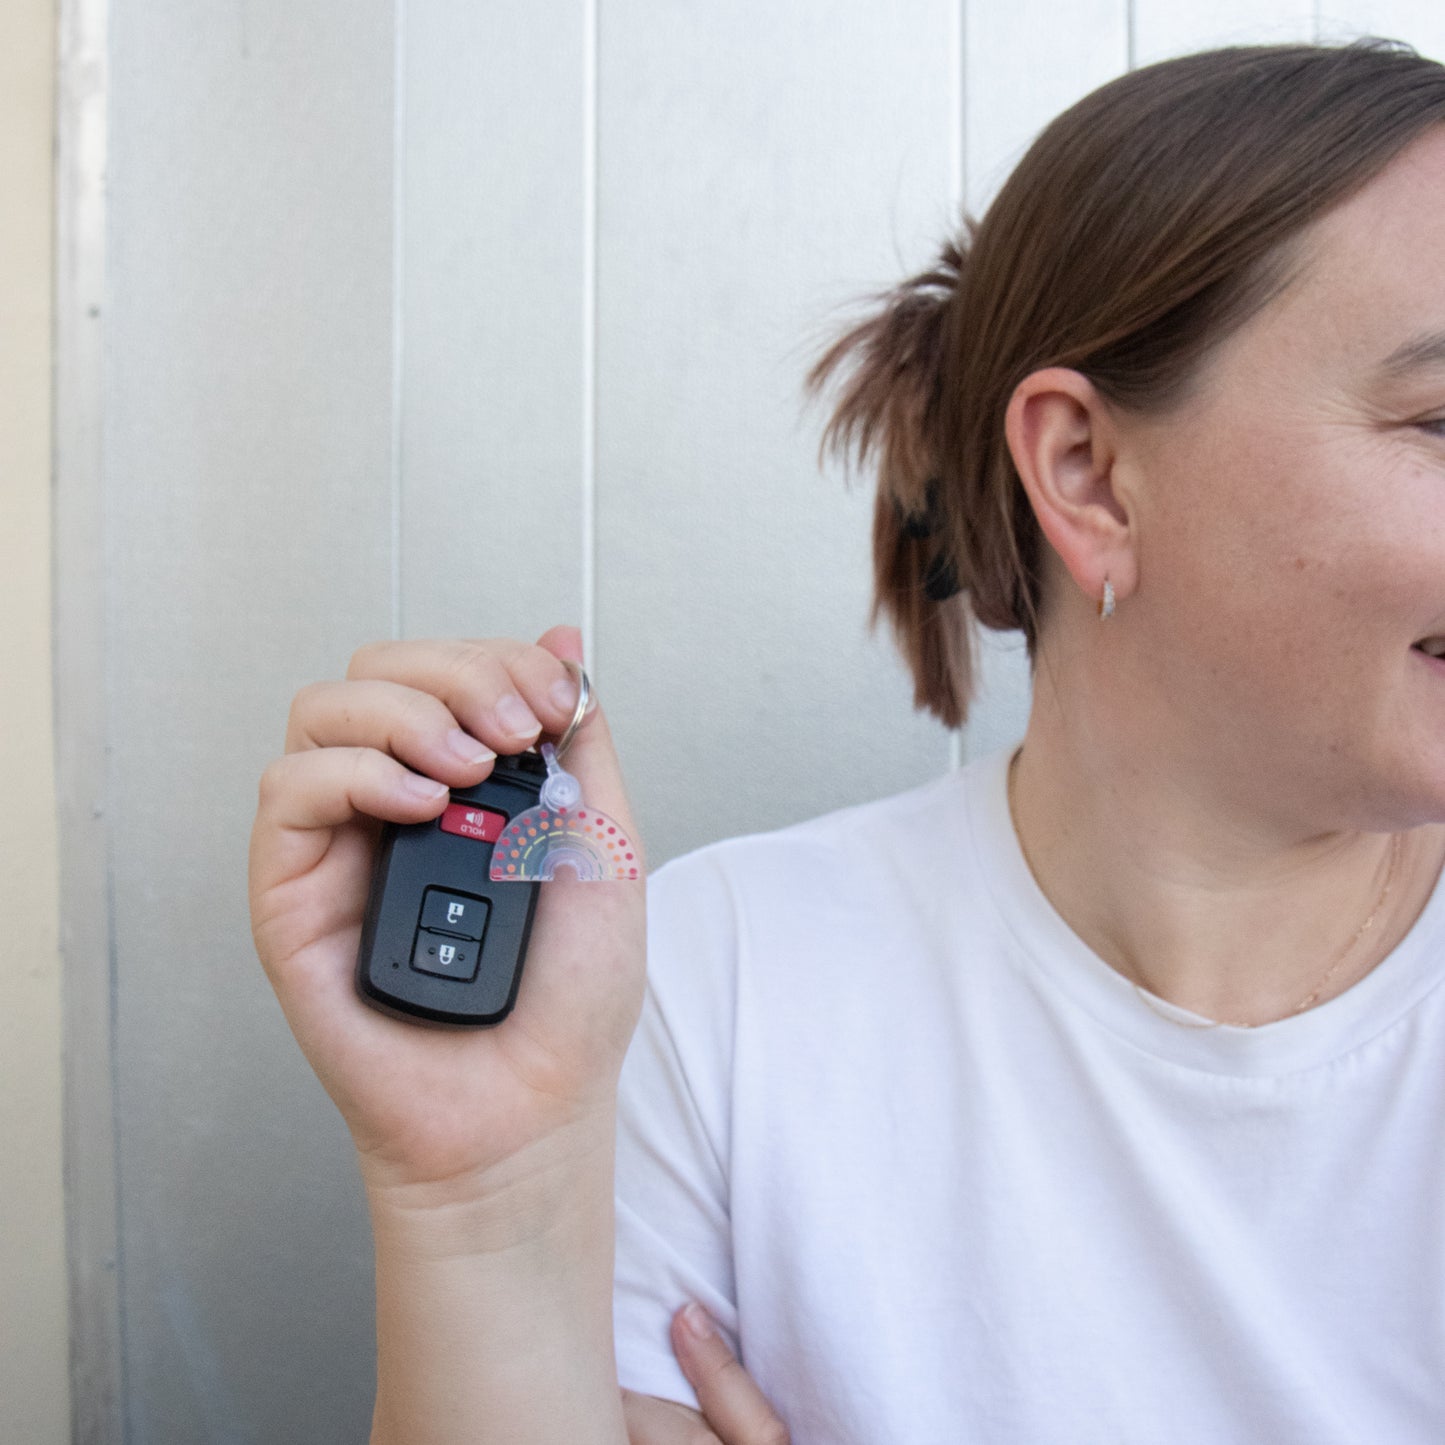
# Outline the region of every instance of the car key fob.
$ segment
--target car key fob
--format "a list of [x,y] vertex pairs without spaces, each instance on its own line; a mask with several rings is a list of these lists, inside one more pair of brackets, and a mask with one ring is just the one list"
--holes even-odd
[[510,822],[537,806],[548,767],[541,756],[524,754],[497,758],[491,775],[475,787],[454,790],[441,817],[416,825],[385,824],[362,928],[356,975],[358,993],[373,1006],[408,1019],[458,1025],[493,1025],[504,1019],[515,1003],[538,894],[538,881],[491,881],[494,848]]

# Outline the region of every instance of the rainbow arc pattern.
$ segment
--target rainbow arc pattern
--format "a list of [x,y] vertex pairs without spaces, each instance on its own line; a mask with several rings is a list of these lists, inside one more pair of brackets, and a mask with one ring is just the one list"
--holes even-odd
[[626,881],[640,877],[636,851],[621,829],[606,815],[589,807],[560,808],[543,805],[527,810],[511,820],[494,844],[490,872],[491,881],[547,881],[570,874],[582,881]]

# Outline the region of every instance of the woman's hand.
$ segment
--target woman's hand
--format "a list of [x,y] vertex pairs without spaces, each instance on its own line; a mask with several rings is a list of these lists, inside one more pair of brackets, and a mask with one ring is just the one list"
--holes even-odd
[[[621,1395],[630,1445],[789,1445],[789,1430],[733,1355],[700,1306],[694,1304],[676,1312],[670,1329],[674,1351],[704,1410],[701,1414],[682,1404],[624,1390]],[[707,1332],[694,1335],[687,1322],[693,1311]]]
[[[496,1027],[462,1030],[422,1027],[375,1012],[358,998],[353,982],[360,930],[380,828],[377,819],[414,824],[440,815],[451,787],[473,786],[489,774],[494,754],[518,754],[543,732],[560,734],[575,711],[576,681],[560,659],[580,657],[580,640],[574,629],[557,628],[533,646],[504,641],[384,642],[361,648],[351,660],[346,680],[304,687],[292,702],[284,755],[265,770],[251,846],[250,893],[254,943],[298,1042],[351,1129],[368,1189],[405,1205],[472,1201],[566,1172],[570,1148],[604,1136],[620,1067],[641,1010],[644,970],[643,883],[555,881],[544,887],[514,1010]],[[566,760],[588,799],[636,838],[606,723],[598,709],[579,729]]]

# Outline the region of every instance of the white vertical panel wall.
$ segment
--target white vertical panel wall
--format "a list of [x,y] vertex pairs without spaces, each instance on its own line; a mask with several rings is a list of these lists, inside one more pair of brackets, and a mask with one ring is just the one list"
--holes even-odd
[[597,664],[651,854],[664,857],[709,838],[767,827],[921,781],[947,764],[943,733],[912,715],[902,672],[885,643],[866,636],[868,498],[817,472],[817,418],[801,419],[801,379],[840,302],[927,262],[949,216],[957,57],[952,0],[914,0],[887,6],[803,0],[702,7],[612,0],[601,8],[598,131]]
[[535,636],[555,622],[582,623],[584,617],[586,302],[588,287],[586,33],[582,4],[484,5],[408,0],[399,37],[397,371],[398,632],[411,637]]
[[[884,640],[866,636],[868,496],[814,467],[820,415],[801,413],[801,375],[847,302],[925,265],[964,199],[981,209],[1029,138],[1057,111],[1129,64],[1213,41],[1375,29],[1445,54],[1437,0],[1359,0],[1335,15],[1299,0],[903,0],[690,6],[658,0],[574,0],[523,7],[435,0],[367,0],[334,17],[269,0],[212,13],[170,0],[113,0],[103,490],[107,643],[109,894],[66,905],[112,913],[115,1088],[126,1437],[134,1445],[364,1439],[372,1378],[369,1242],[344,1131],[293,1046],[250,950],[244,900],[245,850],[257,776],[280,744],[288,698],[306,680],[341,674],[350,651],[369,637],[538,632],[555,621],[584,621],[654,857],[908,785],[948,765],[949,740],[910,711],[908,683]],[[971,755],[1019,734],[1028,680],[1016,638],[989,644],[985,699],[962,744]]]
[[1316,0],[1318,35],[1323,40],[1350,38],[1355,35],[1368,34],[1403,40],[1411,44],[1423,54],[1445,60],[1445,5],[1436,0]]
[[1144,65],[1178,54],[1232,44],[1308,42],[1316,38],[1315,0],[1214,0],[1208,5],[1183,5],[1162,0],[1133,0],[1133,64]]
[[365,1439],[372,1354],[369,1238],[347,1134],[295,1048],[250,947],[245,888],[247,841],[260,770],[282,745],[288,697],[307,680],[339,674],[353,647],[390,629],[392,562],[392,8],[389,0],[356,0],[340,26],[326,10],[266,0],[218,11],[177,0],[116,0],[112,8],[104,484],[113,971],[125,1445]]

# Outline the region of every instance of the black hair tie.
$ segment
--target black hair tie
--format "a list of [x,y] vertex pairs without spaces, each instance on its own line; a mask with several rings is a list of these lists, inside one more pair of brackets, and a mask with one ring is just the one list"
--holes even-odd
[[935,554],[924,573],[923,588],[926,597],[932,602],[940,603],[949,599],[962,590],[952,559],[942,554]]
[[941,512],[939,501],[941,482],[939,477],[933,476],[925,484],[925,497],[924,508],[921,512],[906,509],[895,500],[894,505],[901,529],[912,540],[924,540],[937,534],[941,525]]

